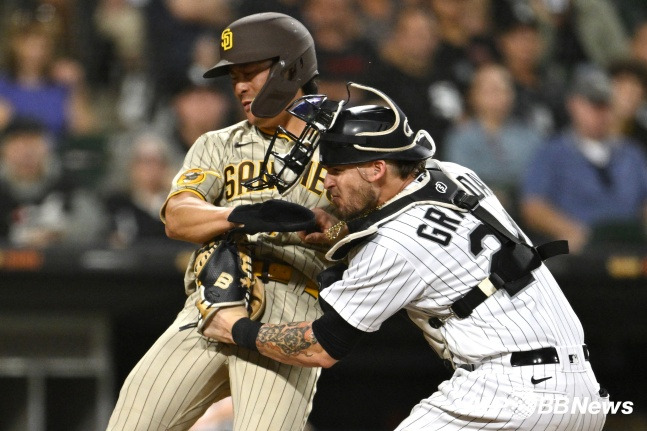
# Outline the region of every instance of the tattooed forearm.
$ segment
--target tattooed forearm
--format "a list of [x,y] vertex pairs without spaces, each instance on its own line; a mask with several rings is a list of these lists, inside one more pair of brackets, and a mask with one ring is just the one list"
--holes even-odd
[[260,330],[257,340],[257,344],[278,351],[287,356],[296,356],[302,354],[307,356],[311,356],[307,349],[317,344],[317,340],[312,330],[311,322],[298,322],[278,325],[266,324]]

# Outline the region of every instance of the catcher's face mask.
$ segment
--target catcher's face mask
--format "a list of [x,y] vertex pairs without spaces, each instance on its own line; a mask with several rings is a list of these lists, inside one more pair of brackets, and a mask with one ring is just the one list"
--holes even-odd
[[[275,187],[282,194],[286,193],[299,181],[311,159],[317,147],[320,134],[332,127],[338,115],[346,101],[339,102],[330,100],[324,95],[307,95],[294,101],[286,110],[291,114],[304,121],[306,125],[300,135],[296,136],[280,126],[276,129],[262,163],[260,175],[249,180],[243,184],[250,190],[258,190]],[[279,135],[287,136],[294,144],[288,153],[284,154],[274,151],[274,145]],[[273,165],[269,163],[271,156],[273,160]],[[271,173],[269,167],[273,167]]]

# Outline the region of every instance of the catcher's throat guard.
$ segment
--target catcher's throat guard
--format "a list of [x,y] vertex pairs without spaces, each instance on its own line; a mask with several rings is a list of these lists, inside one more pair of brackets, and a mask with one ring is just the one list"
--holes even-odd
[[[248,180],[244,184],[249,190],[259,190],[276,187],[280,194],[284,194],[291,189],[300,179],[311,160],[314,153],[318,146],[318,141],[320,134],[331,128],[346,101],[339,102],[330,100],[324,95],[317,95],[308,95],[295,100],[286,110],[292,115],[304,121],[306,125],[302,132],[297,136],[291,133],[281,126],[278,127],[273,136],[261,166],[260,175]],[[277,138],[286,136],[294,143],[289,152],[285,154],[275,151],[274,147]],[[273,158],[273,164],[269,159]]]

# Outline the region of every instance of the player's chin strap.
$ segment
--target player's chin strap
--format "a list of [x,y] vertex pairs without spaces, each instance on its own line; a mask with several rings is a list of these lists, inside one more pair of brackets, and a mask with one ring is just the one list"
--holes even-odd
[[379,227],[411,206],[429,203],[471,213],[489,228],[482,238],[490,234],[495,235],[502,243],[501,249],[493,255],[490,270],[490,275],[475,286],[464,296],[455,301],[450,307],[450,315],[442,319],[433,316],[429,321],[430,325],[435,328],[442,326],[447,318],[454,316],[462,319],[470,316],[474,309],[499,289],[503,289],[512,297],[535,280],[531,272],[538,268],[544,260],[556,255],[569,253],[567,241],[554,241],[535,247],[528,244],[522,234],[514,235],[495,217],[478,203],[483,196],[470,195],[455,181],[443,172],[439,164],[432,160],[428,164],[429,178],[424,181],[421,186],[362,218],[348,222],[349,235],[333,247],[328,254],[334,259],[341,259],[355,246],[371,237]]

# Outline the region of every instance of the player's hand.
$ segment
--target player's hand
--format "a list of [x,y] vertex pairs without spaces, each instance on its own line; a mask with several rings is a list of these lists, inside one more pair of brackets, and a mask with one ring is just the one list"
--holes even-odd
[[248,318],[248,311],[242,306],[230,307],[222,308],[216,312],[212,319],[208,322],[203,331],[203,335],[209,338],[219,341],[234,344],[231,332],[232,326],[241,318]]
[[313,232],[301,231],[297,233],[301,240],[307,243],[325,245],[332,245],[348,233],[347,229],[345,226],[333,240],[327,233],[330,228],[338,224],[341,220],[319,208],[313,208],[312,210],[315,216],[315,220],[318,230]]

